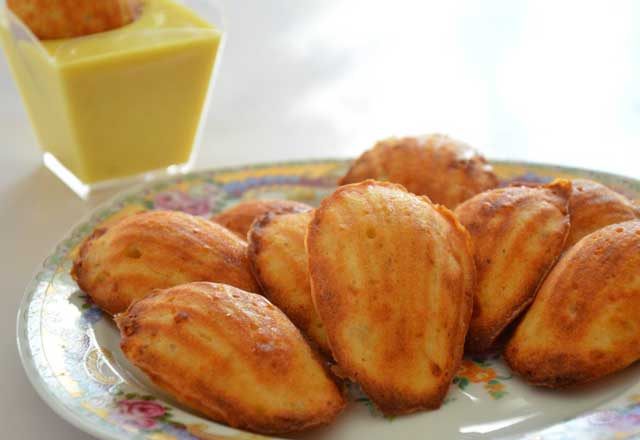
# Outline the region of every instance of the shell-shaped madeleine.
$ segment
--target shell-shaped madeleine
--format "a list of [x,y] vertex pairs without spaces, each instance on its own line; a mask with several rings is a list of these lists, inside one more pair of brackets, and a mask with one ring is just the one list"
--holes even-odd
[[323,352],[330,353],[326,331],[316,311],[312,300],[305,240],[308,225],[313,214],[309,209],[305,212],[267,213],[255,221],[248,235],[249,244],[248,253],[253,272],[262,289],[263,295],[283,311],[299,329],[316,343]]
[[254,220],[258,217],[270,211],[284,211],[289,212],[293,210],[305,211],[312,208],[308,205],[300,202],[287,200],[250,200],[236,204],[213,216],[211,220],[227,228],[243,239],[247,239],[247,234]]
[[505,358],[512,369],[531,384],[549,387],[565,387],[589,382],[624,368],[640,358],[640,221],[636,220],[607,226],[583,238],[564,254],[544,282],[533,304],[520,323],[506,347]]
[[246,252],[246,243],[224,228],[206,219],[175,211],[150,211],[126,217],[116,223],[105,228],[98,228],[82,245],[74,263],[72,274],[81,289],[87,293],[99,307],[111,314],[123,312],[131,303],[144,297],[154,289],[163,288],[194,281],[209,281],[226,283],[253,292],[259,292],[259,288],[251,273]]
[[599,183],[584,179],[575,179],[573,183],[572,195],[570,201],[571,225],[569,236],[565,247],[569,248],[585,236],[607,225],[633,220],[640,218],[640,210],[633,205],[631,201],[624,196]]
[[490,165],[478,152],[466,144],[445,135],[433,134],[422,137],[391,138],[379,142],[372,148],[356,159],[347,173],[341,180],[341,184],[355,183],[369,178],[381,181],[388,181],[401,184],[416,195],[426,195],[435,203],[442,204],[452,209],[460,203],[478,193],[498,186],[499,182]]
[[133,21],[144,3],[140,0],[75,0],[71,1],[63,0],[6,0],[7,7],[14,12],[39,39],[56,39],[82,36],[119,28]]
[[467,337],[467,350],[479,353],[492,350],[498,338],[506,327],[519,316],[531,302],[539,285],[562,251],[569,228],[568,202],[571,191],[571,182],[564,180],[557,180],[548,185],[538,187],[516,186],[491,190],[478,195],[460,205],[455,211],[460,221],[470,233],[473,241],[478,280],[473,313]]
[[401,414],[439,407],[460,364],[472,303],[475,274],[469,235],[447,208],[433,204],[425,197],[415,196],[397,184],[368,181],[341,187],[325,200],[315,212],[307,232],[307,246],[314,302],[326,329],[333,356],[344,375],[357,382],[385,414]]
[[283,313],[262,296],[221,284],[196,282],[158,291],[134,304],[116,319],[121,332],[121,348],[129,360],[149,376],[152,381],[187,406],[213,419],[234,427],[262,433],[281,433],[297,431],[328,423],[343,409],[345,402],[340,390],[326,372],[319,357],[314,353],[298,330]]

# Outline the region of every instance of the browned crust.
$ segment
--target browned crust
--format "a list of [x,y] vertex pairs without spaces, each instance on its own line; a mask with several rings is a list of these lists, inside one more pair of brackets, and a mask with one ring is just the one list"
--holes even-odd
[[[424,197],[425,201],[432,204],[445,219],[462,237],[460,245],[466,249],[466,253],[472,261],[466,265],[472,273],[468,275],[470,282],[464,292],[465,298],[462,302],[463,308],[459,322],[458,332],[454,340],[452,357],[454,360],[452,367],[453,374],[449,379],[453,381],[453,375],[458,372],[463,359],[466,337],[467,337],[472,315],[474,300],[474,295],[477,285],[477,275],[475,263],[473,261],[474,250],[472,238],[467,230],[451,210],[442,205],[433,205],[428,197]],[[438,409],[448,392],[449,386],[443,383],[440,391],[439,398]]]
[[197,282],[158,291],[133,305],[116,319],[122,335],[121,347],[125,355],[155,383],[184,404],[212,419],[236,428],[267,434],[280,434],[305,430],[330,423],[342,410],[346,403],[343,394],[327,373],[319,357],[309,347],[300,333],[284,314],[261,296],[221,284]]
[[605,227],[585,237],[564,254],[544,282],[532,306],[518,326],[505,351],[504,357],[511,369],[533,385],[554,388],[564,388],[588,383],[626,367],[640,358],[640,279],[637,275],[640,267],[640,221],[631,221]]
[[165,288],[186,282],[197,281],[224,282],[248,291],[259,292],[260,288],[251,273],[246,253],[246,243],[224,228],[205,219],[174,211],[150,211],[128,216],[109,226],[98,228],[82,244],[74,261],[71,274],[83,291],[87,293],[100,308],[112,315],[124,311],[132,302],[145,296],[154,289]]
[[[332,282],[320,268],[325,263],[320,263],[323,257],[314,253],[317,237],[326,213],[343,192],[365,191],[369,187],[375,186],[384,187],[408,193],[401,185],[390,183],[368,180],[359,183],[342,186],[331,195],[323,200],[320,206],[315,212],[307,233],[307,249],[309,253],[309,265],[311,274],[312,296],[319,312],[326,326],[332,351],[342,373],[347,377],[358,382],[383,413],[390,415],[402,415],[425,409],[434,409],[439,407],[446,395],[453,377],[459,367],[464,347],[464,340],[471,315],[475,277],[470,236],[450,211],[442,206],[433,205],[427,197],[415,198],[435,209],[450,226],[454,241],[460,246],[456,258],[467,260],[462,265],[468,267],[469,272],[462,274],[465,280],[463,293],[459,300],[459,317],[455,333],[451,338],[449,361],[445,368],[432,363],[431,370],[424,372],[440,379],[436,390],[427,395],[398,389],[381,382],[377,377],[369,377],[361,372],[358,362],[354,362],[350,347],[343,347],[339,342],[332,328],[333,322],[339,322],[342,311],[330,291],[334,288]],[[391,365],[385,374],[398,374]],[[403,339],[397,339],[396,346],[403,347]],[[407,321],[420,318],[406,316]]]
[[419,195],[427,195],[435,203],[442,204],[452,209],[460,203],[478,193],[499,186],[499,181],[492,168],[485,158],[472,148],[462,142],[442,134],[434,134],[422,137],[393,138],[382,140],[355,160],[346,174],[340,181],[340,185],[359,182],[368,179],[375,179],[379,181],[389,181],[401,184],[409,191]]
[[305,203],[289,200],[273,200],[254,200],[244,201],[236,204],[213,216],[211,220],[227,228],[243,239],[247,239],[247,235],[254,220],[266,213],[271,211],[284,213],[287,212],[302,212],[313,208]]
[[570,200],[571,227],[565,248],[569,248],[585,236],[599,229],[608,225],[633,220],[640,218],[640,213],[630,200],[624,196],[597,182],[584,179],[574,179],[573,184],[573,189]]
[[[296,222],[299,215],[312,211],[311,207],[290,207],[268,212],[256,218],[248,234],[248,246],[247,251],[251,269],[265,296],[283,311],[292,321],[309,339],[311,343],[329,357],[331,353],[325,333],[312,326],[320,321],[312,301],[304,240],[306,233],[306,227],[297,234],[297,229],[286,229],[281,225],[274,224],[274,219],[281,221],[288,219]],[[270,259],[277,258],[288,263],[287,268],[287,274],[273,274]],[[287,234],[281,239],[288,238],[288,247],[283,249],[273,241],[274,235]],[[305,257],[304,265],[299,264],[298,255],[293,253],[298,251]],[[294,298],[290,297],[293,293],[290,289],[296,289]],[[308,299],[306,302],[300,300],[306,295]],[[272,254],[279,251],[280,255],[276,256]],[[291,283],[285,286],[284,282]]]
[[142,5],[141,0],[7,0],[7,7],[26,24],[39,39],[52,39],[76,37],[97,33],[121,27],[131,22],[139,15]]
[[[89,253],[93,243],[107,232],[107,227],[99,227],[94,230],[81,244],[77,253],[74,259],[70,274],[81,290],[88,293],[92,288],[92,283],[89,282],[89,270],[86,266],[85,262]],[[100,304],[98,305],[104,310],[105,310]]]
[[267,211],[260,214],[254,218],[248,232],[259,231],[263,230],[269,226],[269,225],[275,217],[288,214],[294,214],[306,212],[313,210],[313,207],[299,202],[294,202],[294,204],[290,205],[275,206]]
[[[531,304],[540,285],[555,263],[564,246],[570,225],[568,203],[571,191],[571,182],[559,179],[547,185],[515,185],[482,193],[466,201],[455,210],[456,214],[472,235],[475,246],[475,260],[478,273],[478,289],[466,344],[467,351],[473,353],[486,353],[496,350],[496,344],[504,330]],[[543,233],[542,227],[551,227],[542,222],[556,210],[563,220],[558,219],[546,238],[537,244],[545,246],[544,252],[536,255],[533,250],[525,247],[533,243],[532,237]],[[515,262],[524,267],[524,274],[516,280],[510,279],[508,263],[515,267]],[[519,224],[520,216],[531,212],[535,213],[527,225]],[[494,273],[499,264],[505,266],[500,273]],[[504,255],[515,250],[519,255]],[[515,282],[523,285],[514,287],[510,284]],[[516,232],[520,233],[520,237],[511,236]],[[490,292],[495,297],[487,297]],[[503,292],[497,297],[497,291]],[[542,203],[547,203],[544,209]]]

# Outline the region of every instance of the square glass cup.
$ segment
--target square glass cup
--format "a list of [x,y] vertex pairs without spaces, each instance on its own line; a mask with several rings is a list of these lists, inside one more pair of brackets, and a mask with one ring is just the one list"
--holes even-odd
[[144,0],[140,14],[134,22],[113,30],[80,37],[52,40],[40,40],[5,6],[0,6],[0,39],[42,150],[45,165],[83,198],[97,189],[184,171],[190,168],[197,152],[210,98],[215,73],[219,67],[224,38],[224,25],[221,6],[209,0]]

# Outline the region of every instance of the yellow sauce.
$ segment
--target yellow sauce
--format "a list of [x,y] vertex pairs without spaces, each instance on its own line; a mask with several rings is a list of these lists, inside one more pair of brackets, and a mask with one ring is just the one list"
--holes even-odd
[[90,183],[131,175],[187,162],[194,142],[220,40],[221,33],[184,6],[170,0],[145,0],[142,15],[134,22],[116,30],[78,38],[42,41],[40,45],[16,35],[8,20],[3,20],[0,35],[12,69],[41,145],[82,181]]

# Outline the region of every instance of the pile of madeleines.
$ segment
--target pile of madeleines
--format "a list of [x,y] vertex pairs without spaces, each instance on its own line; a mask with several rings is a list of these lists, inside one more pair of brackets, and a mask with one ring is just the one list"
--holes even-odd
[[344,383],[348,380],[357,383],[385,415],[398,415],[441,406],[464,353],[501,352],[512,370],[533,385],[557,388],[580,385],[625,368],[640,358],[640,210],[631,200],[596,182],[558,179],[546,185],[518,184],[502,188],[489,163],[472,148],[443,134],[422,137],[383,140],[355,161],[336,190],[315,209],[302,203],[278,200],[242,202],[208,220],[178,212],[152,211],[128,216],[109,226],[97,228],[80,247],[71,272],[80,287],[118,324],[124,356],[178,401],[213,420],[260,433],[288,433],[330,423],[345,406]]

